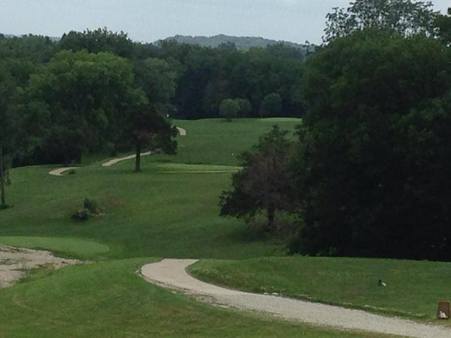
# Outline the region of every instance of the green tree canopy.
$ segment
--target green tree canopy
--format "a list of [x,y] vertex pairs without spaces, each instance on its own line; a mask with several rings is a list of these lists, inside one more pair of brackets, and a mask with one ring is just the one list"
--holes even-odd
[[237,100],[233,99],[226,99],[221,102],[219,109],[221,117],[222,115],[227,121],[231,121],[234,118],[238,117],[238,113],[239,113],[241,108],[240,104]]
[[113,32],[105,28],[100,28],[95,30],[86,30],[83,32],[72,31],[63,35],[59,43],[59,48],[66,50],[70,50],[75,52],[85,50],[91,53],[109,52],[121,56],[130,58],[134,56],[135,46],[132,40],[128,38],[127,34],[123,32]]
[[135,70],[136,78],[137,82],[144,91],[154,109],[163,114],[169,114],[173,110],[171,102],[175,95],[178,77],[175,67],[165,60],[156,58],[148,58],[144,60],[136,63]]
[[431,36],[435,35],[435,27],[434,23],[438,13],[433,10],[433,4],[428,1],[404,0],[355,0],[346,8],[334,8],[333,12],[327,14],[327,25],[325,31],[324,41],[328,42],[336,38],[346,36],[358,30],[371,29],[379,29],[397,33],[404,36],[408,36],[423,33]]
[[221,215],[226,216],[232,216],[240,218],[245,218],[248,222],[260,213],[264,212],[267,218],[267,223],[264,230],[271,231],[275,231],[275,218],[278,211],[284,210],[288,210],[292,207],[293,195],[292,183],[290,177],[289,167],[292,144],[288,137],[288,132],[274,126],[272,130],[261,138],[259,142],[252,150],[241,155],[241,166],[244,168],[234,175],[232,181],[232,190],[226,191],[222,194],[220,203],[221,207]]
[[451,254],[450,208],[444,205],[450,200],[451,140],[449,97],[451,86],[450,52],[436,40],[423,37],[405,38],[379,32],[365,31],[355,33],[348,37],[335,40],[309,60],[306,69],[304,89],[309,110],[300,133],[298,161],[297,190],[302,192],[304,226],[294,249],[310,254],[325,254],[422,258],[450,258]]
[[135,92],[136,97],[127,108],[125,116],[121,121],[121,125],[122,129],[120,133],[124,141],[128,144],[132,144],[135,148],[136,159],[135,162],[135,172],[141,172],[141,153],[144,147],[148,147],[152,152],[162,152],[168,154],[175,154],[177,146],[175,139],[178,133],[176,127],[171,125],[170,121],[164,117],[161,113],[157,112],[152,105],[149,105],[142,92],[139,90]]
[[130,100],[135,99],[135,86],[132,66],[127,60],[109,53],[92,54],[86,51],[76,52],[64,51],[59,53],[39,72],[33,75],[28,90],[27,107],[28,113],[36,117],[33,122],[39,121],[42,143],[35,156],[46,162],[64,162],[79,161],[82,151],[99,150],[108,141],[113,143],[117,141],[121,126],[117,123],[130,103]]
[[445,45],[450,46],[451,44],[451,8],[449,9],[450,13],[449,12],[448,16],[442,15],[438,16],[435,23],[438,30],[438,35],[441,40]]
[[13,78],[6,68],[5,64],[0,63],[0,209],[6,207],[6,194],[5,190],[6,180],[6,170],[7,168],[6,157],[13,155],[16,150],[17,152],[17,137],[19,136],[18,127],[18,115],[16,111],[15,101],[17,94],[16,87]]
[[282,99],[279,93],[272,93],[265,96],[261,104],[260,111],[261,116],[277,116],[281,113],[282,109]]

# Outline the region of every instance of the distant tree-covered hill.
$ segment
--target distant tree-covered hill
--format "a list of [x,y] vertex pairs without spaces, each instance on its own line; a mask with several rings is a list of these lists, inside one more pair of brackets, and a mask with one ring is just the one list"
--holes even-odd
[[280,41],[262,38],[263,37],[243,37],[231,36],[220,34],[221,35],[210,36],[212,37],[202,36],[191,36],[177,35],[164,40],[174,40],[180,43],[216,48],[224,44],[233,44],[239,49],[244,49],[246,50],[251,48],[258,47],[264,48],[271,45],[282,44],[293,47],[303,49],[310,49],[309,45],[305,44],[301,44],[285,41]]

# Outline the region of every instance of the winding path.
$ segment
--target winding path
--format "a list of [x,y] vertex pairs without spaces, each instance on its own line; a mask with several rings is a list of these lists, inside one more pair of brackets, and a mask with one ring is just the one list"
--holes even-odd
[[[112,159],[107,161],[102,164],[103,167],[110,167],[117,164],[118,163],[123,161],[135,159],[136,157],[136,155],[134,153],[133,155],[125,156],[126,157]],[[185,129],[178,127],[176,127],[178,132],[179,132],[180,136],[185,136],[187,135],[187,131]],[[150,151],[142,153],[141,152],[141,156],[148,156],[152,155],[152,152]]]
[[[117,164],[117,163],[128,160],[134,159],[136,158],[136,154],[132,154],[134,155],[131,155],[119,158],[112,159],[107,161],[102,164],[103,167],[110,167]],[[150,151],[142,153],[141,152],[141,157],[145,156],[149,156],[153,153]]]
[[[110,167],[115,165],[123,161],[135,159],[136,154],[132,154],[134,155],[131,155],[119,158],[112,159],[107,161],[103,163],[102,164],[103,167]],[[50,175],[55,176],[64,176],[65,171],[74,170],[78,168],[76,167],[67,167],[65,168],[60,168],[52,169],[49,173]],[[179,132],[180,136],[187,136],[187,132],[186,129],[180,127],[176,127],[178,132]],[[149,152],[147,152],[141,153],[141,156],[148,156],[153,154],[150,150]]]
[[149,282],[168,288],[182,291],[190,295],[197,296],[201,300],[219,305],[223,305],[243,310],[263,312],[285,319],[299,321],[310,324],[348,330],[356,330],[384,334],[424,338],[451,338],[451,329],[444,327],[423,324],[408,320],[397,318],[392,318],[369,313],[359,310],[350,309],[269,295],[256,294],[227,289],[200,281],[192,277],[186,272],[186,268],[198,261],[196,260],[165,259],[159,262],[146,265],[141,269],[142,276]]
[[59,168],[53,169],[50,171],[49,172],[50,175],[55,176],[64,176],[64,173],[71,170],[75,170],[79,168],[77,167],[62,167],[64,168]]
[[187,136],[187,132],[186,129],[180,127],[176,127],[181,137],[182,136]]

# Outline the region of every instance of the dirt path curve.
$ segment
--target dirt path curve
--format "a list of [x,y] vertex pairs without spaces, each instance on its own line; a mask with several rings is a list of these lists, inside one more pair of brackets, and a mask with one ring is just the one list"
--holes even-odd
[[[131,155],[119,158],[112,159],[107,161],[102,164],[103,167],[110,167],[117,164],[117,163],[128,160],[134,159],[136,158],[136,154],[132,154],[134,155]],[[153,153],[150,151],[142,153],[141,152],[141,157],[150,155]]]
[[355,310],[275,296],[255,294],[228,289],[209,284],[195,279],[186,272],[186,268],[198,261],[196,260],[165,259],[160,262],[145,265],[140,272],[147,281],[171,289],[181,290],[187,294],[197,296],[201,300],[211,303],[227,306],[244,310],[263,312],[285,319],[299,321],[315,325],[324,326],[341,329],[363,331],[384,334],[425,338],[429,337],[434,338],[451,337],[451,329],[413,322],[413,321],[372,314],[359,310]]
[[47,251],[16,248],[8,246],[0,246],[0,289],[11,286],[17,281],[25,276],[29,270],[41,267],[50,267],[54,269],[59,269],[66,266],[76,264],[80,264],[80,261],[71,259],[65,259],[56,257],[51,253]]
[[75,167],[62,167],[64,168],[59,168],[49,171],[49,174],[53,176],[64,176],[64,173],[71,170],[75,170],[79,168]]
[[180,127],[176,127],[181,137],[182,136],[187,136],[187,132],[186,129]]
[[[123,161],[135,159],[135,154],[127,156],[124,157],[107,160],[106,162],[102,163],[102,167],[111,167]],[[62,168],[52,169],[49,173],[50,175],[55,176],[64,176],[65,171],[74,170],[78,168],[76,167],[68,167],[66,168]],[[176,127],[178,132],[179,132],[180,136],[187,136],[187,132],[186,129],[180,127]],[[149,152],[147,152],[141,153],[141,156],[148,156],[153,154],[150,150]]]

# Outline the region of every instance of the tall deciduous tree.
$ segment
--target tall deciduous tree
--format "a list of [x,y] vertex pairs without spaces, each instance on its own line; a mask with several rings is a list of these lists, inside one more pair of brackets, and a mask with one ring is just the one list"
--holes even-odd
[[451,200],[451,163],[449,94],[451,87],[451,73],[449,50],[437,41],[421,36],[406,38],[377,31],[356,32],[348,37],[334,40],[307,62],[304,87],[304,94],[309,110],[300,133],[297,191],[302,191],[304,225],[296,249],[308,254],[325,254],[443,259],[451,257],[451,229],[449,225],[451,214],[448,205]]
[[259,212],[265,212],[267,219],[265,230],[274,232],[275,218],[278,211],[288,210],[292,207],[293,195],[292,183],[290,179],[289,163],[290,159],[290,151],[292,144],[287,135],[289,132],[281,130],[276,125],[270,132],[262,137],[259,142],[252,151],[242,154],[242,164],[243,169],[233,175],[232,190],[226,191],[222,194],[220,202],[222,216],[232,216],[249,220],[253,219]]
[[228,122],[232,121],[232,119],[238,117],[238,113],[239,113],[241,108],[240,105],[239,101],[238,101],[234,99],[226,99],[221,102],[221,103],[219,107],[219,111],[221,116],[225,118]]
[[130,40],[125,32],[113,32],[105,28],[100,28],[95,30],[88,30],[81,32],[72,31],[66,34],[64,34],[58,44],[61,49],[66,50],[70,50],[75,52],[85,50],[91,53],[109,52],[120,56],[129,58],[133,57],[136,46],[131,39]]
[[42,143],[36,150],[42,161],[66,163],[80,160],[83,151],[97,151],[104,147],[108,141],[115,144],[120,140],[121,126],[118,122],[129,105],[135,86],[132,64],[127,60],[109,53],[92,54],[86,51],[76,52],[63,51],[57,54],[43,70],[32,76],[28,90],[28,110],[40,117],[41,135]]
[[135,160],[135,172],[141,172],[141,154],[144,147],[148,147],[152,151],[158,151],[173,155],[176,151],[177,145],[175,138],[178,133],[176,127],[171,125],[170,121],[161,114],[155,110],[153,106],[148,104],[147,99],[141,90],[136,90],[134,99],[127,108],[125,117],[122,124],[123,129],[121,134],[127,142],[131,142],[134,146],[136,155]]
[[334,8],[334,11],[327,15],[327,25],[325,32],[324,41],[328,42],[336,38],[346,36],[358,30],[369,29],[380,29],[398,33],[404,36],[408,36],[420,33],[423,33],[431,36],[435,35],[435,27],[434,22],[439,12],[434,11],[432,2],[428,1],[404,0],[355,0],[346,8]]
[[441,41],[448,46],[451,46],[451,8],[448,9],[448,14],[447,16],[443,15],[438,16],[435,23],[438,31],[438,36]]
[[282,110],[282,99],[279,93],[272,93],[265,96],[261,104],[260,111],[261,116],[277,116],[281,114]]
[[0,64],[0,208],[6,208],[6,172],[7,168],[6,159],[7,154],[12,154],[16,146],[15,142],[17,125],[17,116],[14,112],[14,97],[16,93],[15,85],[13,80],[6,68],[4,64]]
[[162,114],[170,114],[173,110],[172,99],[174,98],[177,85],[177,81],[178,77],[176,67],[165,60],[154,58],[148,58],[144,60],[137,62],[135,66],[135,75],[137,83],[144,91],[154,109]]

